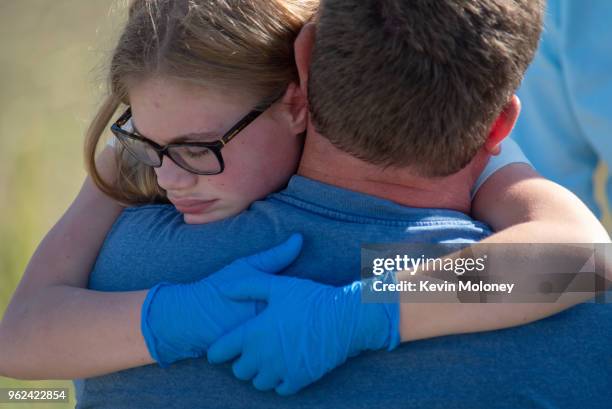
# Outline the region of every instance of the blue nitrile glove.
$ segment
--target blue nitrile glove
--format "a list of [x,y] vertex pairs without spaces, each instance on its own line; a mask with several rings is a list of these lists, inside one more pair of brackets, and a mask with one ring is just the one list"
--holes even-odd
[[368,282],[357,282],[344,287],[334,287],[303,279],[252,272],[251,274],[227,281],[220,287],[221,292],[236,300],[261,300],[267,302],[267,306],[259,315],[228,333],[212,344],[208,351],[208,358],[211,363],[220,363],[241,356],[233,365],[234,376],[243,380],[253,380],[253,385],[259,390],[275,389],[280,395],[289,395],[319,379],[327,372],[341,364],[349,357],[354,356],[365,350],[394,349],[399,343],[399,306],[397,302],[385,304],[362,303],[361,294]]
[[186,284],[159,283],[149,291],[142,307],[141,316],[141,330],[150,354],[157,363],[163,368],[181,359],[201,357],[205,355],[208,346],[222,335],[256,315],[256,302],[229,299],[219,292],[218,287],[226,280],[237,280],[241,277],[255,274],[276,273],[287,267],[300,254],[302,243],[302,235],[294,234],[285,242],[266,251],[236,260],[221,270],[201,280]]

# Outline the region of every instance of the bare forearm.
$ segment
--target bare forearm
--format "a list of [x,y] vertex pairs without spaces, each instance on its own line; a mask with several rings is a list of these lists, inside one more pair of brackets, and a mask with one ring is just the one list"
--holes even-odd
[[475,219],[486,222],[496,233],[482,242],[494,243],[609,243],[610,238],[602,225],[587,207],[573,194],[566,189],[540,176],[530,166],[523,164],[512,164],[497,172],[488,179],[477,193],[472,204],[472,215]]
[[153,363],[140,332],[140,311],[147,291],[121,292],[101,292],[61,285],[47,287],[26,303],[12,305],[7,313],[0,336],[0,372],[6,376],[23,379],[69,379],[96,376]]
[[449,335],[489,331],[523,325],[551,316],[579,303],[582,299],[572,299],[579,296],[572,294],[557,303],[521,304],[490,303],[486,304],[453,304],[449,303],[441,304],[426,303],[422,304],[414,304],[402,303],[400,308],[400,332],[402,342],[411,341]]
[[[31,259],[5,313],[0,326],[0,372],[11,377],[36,378],[66,378],[95,375],[133,366],[147,357],[139,333],[140,329],[138,315],[145,292],[127,293],[104,293],[86,290],[89,276],[100,248],[109,230],[123,208],[106,196],[88,178],[72,205],[41,242]],[[114,153],[108,148],[100,155],[101,171],[111,179],[114,166]]]
[[[400,305],[400,333],[403,341],[422,339],[446,335],[487,331],[527,324],[552,315],[592,298],[596,293],[584,291],[567,291],[554,300],[542,299],[541,303],[526,303],[520,298],[533,295],[527,292],[535,281],[531,274],[535,271],[542,273],[542,277],[556,273],[559,266],[581,266],[585,261],[585,249],[578,246],[547,245],[537,246],[527,246],[497,245],[489,256],[489,261],[493,260],[491,256],[494,252],[494,262],[487,263],[486,277],[495,277],[495,282],[510,283],[519,288],[514,288],[515,293],[509,293],[504,296],[497,295],[493,302],[484,303],[459,301],[459,292],[441,292],[435,295],[444,297],[443,301],[432,303],[415,302],[412,293],[403,293]],[[399,272],[398,280],[415,281],[418,288],[420,279],[432,282],[443,282],[443,277],[438,281],[434,278],[436,272],[427,272],[426,278],[417,272],[413,275],[409,272]],[[594,252],[594,263],[597,267],[598,273],[610,275],[611,268],[609,255]],[[472,251],[483,254],[482,243],[477,243]],[[443,256],[448,258],[463,257],[460,253]],[[505,238],[492,238],[489,244],[500,240],[504,244]],[[514,227],[505,232],[512,234]]]
[[[473,212],[475,217],[486,222],[499,231],[477,244],[511,243],[610,243],[610,239],[605,230],[583,203],[565,189],[540,177],[527,166],[519,165],[514,174],[496,174],[481,189],[474,204]],[[474,304],[454,302],[417,304],[405,299],[401,306],[401,334],[404,341],[454,334],[493,330],[520,325],[538,320],[559,312],[592,298],[594,293],[564,293],[556,302],[538,303],[522,303]],[[516,254],[511,246],[506,246],[506,252],[496,252],[497,264],[504,266],[512,266],[513,271],[533,271],[535,260],[555,260],[555,265],[575,265],[583,259],[585,253],[571,251],[571,246],[559,246],[550,253],[551,247],[530,245],[528,254]],[[602,255],[599,273],[612,280],[610,258]],[[491,275],[504,276],[512,280],[512,271],[494,271]]]

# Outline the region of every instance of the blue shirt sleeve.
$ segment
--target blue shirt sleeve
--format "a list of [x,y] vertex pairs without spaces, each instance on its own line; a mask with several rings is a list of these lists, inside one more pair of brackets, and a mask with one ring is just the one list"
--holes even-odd
[[471,191],[471,198],[473,199],[478,190],[490,176],[502,168],[513,163],[525,163],[531,165],[531,164],[515,141],[510,138],[506,138],[501,145],[501,150],[500,155],[492,156],[485,168],[475,183]]

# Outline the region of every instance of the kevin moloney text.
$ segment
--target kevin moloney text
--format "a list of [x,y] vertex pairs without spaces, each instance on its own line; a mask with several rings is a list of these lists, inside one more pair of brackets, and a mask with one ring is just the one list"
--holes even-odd
[[400,281],[396,283],[387,283],[377,280],[373,280],[373,290],[377,292],[468,292],[483,292],[506,293],[511,294],[515,285],[510,283],[486,283],[482,281],[462,281],[455,283],[446,281],[442,282],[434,282],[427,280],[422,280],[417,282],[407,281]]

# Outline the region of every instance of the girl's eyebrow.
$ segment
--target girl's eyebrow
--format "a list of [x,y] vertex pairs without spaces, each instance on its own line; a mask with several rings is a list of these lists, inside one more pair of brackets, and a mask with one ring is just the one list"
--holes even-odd
[[[176,137],[171,139],[167,144],[179,143],[191,141],[195,141],[203,139],[215,139],[213,140],[220,139],[217,133],[213,132],[204,132],[202,133],[197,133],[182,135]],[[151,139],[144,135],[138,130],[135,122],[133,117],[130,118],[132,127],[135,133],[147,139]]]

